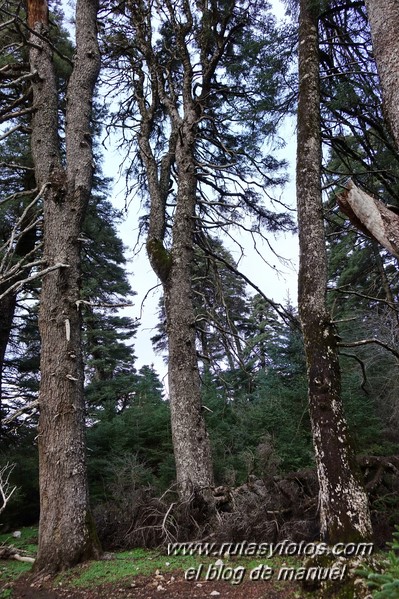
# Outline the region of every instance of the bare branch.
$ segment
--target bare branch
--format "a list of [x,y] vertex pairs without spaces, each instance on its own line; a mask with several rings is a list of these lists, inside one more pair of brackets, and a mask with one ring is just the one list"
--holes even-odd
[[117,308],[132,307],[135,305],[134,304],[130,302],[112,303],[97,303],[84,300],[79,300],[75,303],[78,309],[81,305],[85,305],[90,307],[101,308]]
[[[20,198],[22,198],[37,192],[37,188],[34,189],[25,191],[17,192],[8,196],[0,201],[0,205],[4,204],[11,201],[17,200]],[[0,164],[0,166],[5,166],[2,164]]]
[[0,135],[0,141],[4,140],[6,138],[13,133],[21,129],[24,125],[21,123],[16,126],[6,131],[4,134]]
[[37,409],[39,405],[39,401],[38,399],[17,410],[10,415],[3,419],[3,424],[9,424],[15,420],[24,413],[34,409]]
[[18,291],[27,283],[39,278],[41,278],[47,274],[55,270],[62,268],[69,268],[69,264],[58,263],[54,265],[36,273],[22,280],[18,281],[9,288],[2,294],[0,296],[0,300],[1,300],[10,293]]
[[3,544],[4,545],[0,545],[0,559],[4,560],[7,559],[14,559],[21,562],[34,563],[35,559],[29,556],[21,555],[22,551],[21,549],[18,549],[12,545],[7,546]]
[[341,287],[336,288],[332,287],[328,288],[328,292],[336,292],[347,295],[352,295],[363,298],[370,301],[385,304],[398,313],[399,308],[395,306],[392,302],[385,299],[372,296],[355,291],[351,290],[347,290]]
[[139,321],[142,317],[142,313],[144,306],[144,304],[150,293],[154,290],[160,287],[161,287],[161,283],[158,283],[158,284],[149,289],[146,293],[141,303],[140,310],[140,312]]
[[263,298],[277,313],[284,321],[289,323],[294,324],[295,327],[299,327],[299,323],[297,319],[290,313],[279,303],[275,302],[265,295],[263,291],[245,275],[230,263],[221,256],[213,252],[208,248],[206,248],[207,253],[211,256],[217,260],[221,262],[232,272],[242,279],[263,297]]
[[[0,123],[4,123],[7,121],[15,119],[25,115],[30,114],[33,112],[33,107],[27,107],[29,108],[25,108],[18,111],[12,112],[12,111],[0,116]],[[26,125],[20,124],[19,127],[25,126]],[[17,105],[21,102],[16,102],[15,105]],[[5,136],[9,135],[8,131]],[[23,98],[21,98],[22,102]],[[1,139],[3,139],[4,135]],[[11,130],[14,131],[15,129]]]
[[0,496],[1,500],[0,509],[0,515],[4,510],[8,502],[15,491],[18,487],[11,487],[9,482],[9,478],[16,464],[10,464],[8,463],[0,469]]
[[364,362],[355,354],[348,353],[344,352],[340,352],[340,356],[344,356],[355,360],[358,362],[361,368],[362,372],[362,379],[361,388],[367,396],[369,393],[366,388],[367,380],[366,368]]
[[353,342],[339,342],[338,345],[340,347],[361,347],[370,344],[376,344],[382,347],[391,353],[397,358],[399,359],[399,351],[395,350],[394,348],[378,339],[374,338],[366,339]]
[[[27,254],[16,264],[11,264],[18,246],[17,241],[23,236],[39,224],[41,218],[34,218],[37,214],[31,215],[30,213],[35,205],[39,200],[48,184],[46,183],[34,199],[25,208],[14,225],[9,238],[6,242],[0,249],[0,253],[4,251],[0,266],[0,273],[3,273],[0,277],[0,282],[3,283],[13,278],[18,275],[18,271],[27,268],[25,263],[28,257],[35,253],[37,248],[33,248],[32,251]],[[32,220],[29,219],[32,215]],[[29,266],[34,266],[34,263]]]
[[25,262],[28,257],[36,252],[38,248],[42,246],[40,243],[40,246],[36,246],[32,251],[27,254],[4,275],[5,276],[0,277],[0,283],[3,287],[4,284],[13,280],[20,277],[21,273],[27,269],[31,269],[37,266],[44,264],[44,260],[42,259],[27,263]]
[[[0,162],[0,167],[3,168],[9,169],[20,170],[27,172],[34,172],[34,168],[32,167],[28,167],[28,166],[16,163],[12,163]],[[28,192],[19,192],[20,195],[28,193],[33,193],[37,191],[37,187],[35,189]],[[0,203],[1,203],[5,200],[1,200],[1,201]],[[12,197],[14,196],[9,196]]]

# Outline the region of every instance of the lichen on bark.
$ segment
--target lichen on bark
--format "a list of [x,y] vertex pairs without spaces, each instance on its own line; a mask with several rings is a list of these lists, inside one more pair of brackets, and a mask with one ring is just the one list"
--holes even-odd
[[399,98],[399,4],[397,0],[365,0],[368,18],[371,30],[373,50],[381,83],[384,105],[384,110],[387,121],[389,124],[398,149],[399,149],[399,120],[398,116]]
[[299,81],[297,159],[297,195],[300,256],[299,279],[299,311],[303,332],[308,374],[308,386],[309,406],[320,491],[319,496],[321,537],[329,543],[358,541],[369,538],[372,532],[367,497],[361,482],[353,450],[351,446],[341,400],[341,383],[337,340],[326,305],[327,273],[327,261],[325,244],[321,184],[321,153],[318,24],[317,3],[307,0],[300,0],[299,49]]

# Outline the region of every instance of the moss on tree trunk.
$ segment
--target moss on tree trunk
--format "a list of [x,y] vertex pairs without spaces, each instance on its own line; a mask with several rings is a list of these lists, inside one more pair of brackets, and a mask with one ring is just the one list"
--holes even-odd
[[351,446],[341,400],[341,381],[337,342],[326,304],[327,270],[321,186],[321,153],[318,28],[318,4],[310,0],[300,0],[299,48],[299,84],[297,158],[297,193],[300,257],[299,282],[299,309],[303,332],[307,364],[309,406],[320,491],[319,497],[321,532],[322,538],[329,543],[356,541],[369,538],[372,532],[367,497],[361,482]]

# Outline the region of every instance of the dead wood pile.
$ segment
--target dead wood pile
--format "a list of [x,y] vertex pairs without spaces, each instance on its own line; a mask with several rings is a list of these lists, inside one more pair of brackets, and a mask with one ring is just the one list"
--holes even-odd
[[[137,496],[121,510],[121,505],[101,506],[95,515],[105,548],[126,548],[136,546],[154,547],[177,541],[209,540],[220,543],[245,541],[262,542],[277,542],[286,538],[295,542],[319,540],[318,483],[315,469],[304,469],[293,473],[261,478],[250,476],[248,482],[238,487],[219,486],[214,489],[216,515],[210,515],[194,497],[188,502],[179,502],[173,489],[160,498],[153,495],[149,489]],[[395,525],[399,523],[399,456],[386,457],[366,456],[358,460],[369,496],[376,544],[381,547],[390,539]]]

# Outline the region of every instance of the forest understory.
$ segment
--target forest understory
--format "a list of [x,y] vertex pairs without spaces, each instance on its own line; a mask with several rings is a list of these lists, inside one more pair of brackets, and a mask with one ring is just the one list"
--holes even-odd
[[[133,501],[122,510],[118,504],[102,505],[94,512],[101,541],[106,548],[111,550],[138,547],[154,548],[168,543],[200,540],[206,542],[225,543],[254,542],[277,543],[288,539],[294,542],[317,542],[320,536],[318,496],[319,490],[316,470],[309,468],[282,475],[261,479],[251,474],[249,482],[236,487],[220,486],[215,488],[214,495],[218,516],[210,518],[208,513],[203,511],[202,503],[193,498],[189,501],[172,503],[166,492],[162,498],[152,497],[148,489],[142,489]],[[399,516],[399,455],[389,456],[364,456],[358,460],[368,494],[373,527],[375,549],[383,549],[391,539]]]
[[[364,599],[368,589],[354,593],[359,562],[345,562],[351,572],[352,589],[306,585],[276,580],[235,584],[217,580],[184,580],[179,569],[141,571],[130,581],[129,570],[143,552],[151,567],[170,543],[316,543],[322,538],[330,544],[371,542],[387,556],[383,576],[377,563],[369,564],[378,599],[399,597],[399,376],[399,116],[399,6],[396,0],[301,0],[278,3],[261,0],[76,0],[76,4],[51,0],[0,0],[0,404],[0,557],[14,556],[7,534],[40,523],[29,549],[35,556],[32,574],[24,570],[16,581],[4,565],[5,582],[0,597],[171,597],[299,597],[305,591],[332,597]],[[75,584],[77,578],[113,569],[118,562],[126,568],[121,580],[101,578],[89,589]],[[155,360],[163,359],[168,371],[166,384],[136,338],[139,331],[151,342]],[[299,297],[275,300],[276,285],[292,274],[297,281]],[[135,257],[142,248],[155,283],[137,273]],[[285,240],[298,238],[299,258],[279,254]],[[149,296],[156,299],[149,326],[143,318]],[[296,129],[296,167],[287,162]],[[262,266],[251,276],[248,265],[252,259]],[[296,189],[288,188],[295,169]],[[115,553],[107,563],[103,551]],[[119,237],[127,225],[128,240]]]
[[[318,499],[319,489],[316,469],[308,468],[289,473],[262,478],[250,475],[248,482],[236,487],[218,485],[213,492],[217,515],[211,513],[201,499],[193,496],[187,501],[180,501],[173,488],[158,497],[150,486],[138,488],[123,500],[104,501],[94,508],[94,516],[100,540],[105,551],[125,550],[138,547],[157,548],[169,543],[195,541],[212,542],[218,544],[247,542],[260,543],[276,543],[287,540],[297,543],[304,542],[317,542],[320,536]],[[399,455],[389,456],[363,456],[358,460],[369,499],[374,534],[373,539],[376,550],[385,549],[398,522],[399,504]],[[16,520],[2,525],[2,534],[10,533],[17,524]]]
[[[228,566],[243,568],[252,550],[244,551],[250,546],[254,547],[264,543],[276,546],[279,542],[299,547],[317,544],[320,538],[318,506],[318,483],[315,469],[308,468],[284,475],[261,479],[251,476],[248,482],[237,487],[218,486],[214,492],[218,516],[211,521],[194,499],[183,504],[166,500],[167,493],[162,498],[152,497],[148,489],[142,489],[129,506],[108,505],[95,512],[97,528],[105,551],[103,564],[118,558],[119,552],[146,547],[155,551],[156,558],[149,554],[150,569],[152,559],[161,560],[159,567],[157,560],[150,574],[126,576],[126,571],[117,582],[102,582],[101,573],[97,585],[95,576],[87,588],[72,583],[77,571],[84,574],[85,564],[60,580],[47,576],[37,576],[27,573],[14,581],[7,581],[6,568],[1,568],[3,572],[0,596],[15,599],[96,599],[121,598],[152,599],[158,596],[167,599],[217,597],[233,599],[282,599],[306,597],[341,597],[342,588],[323,590],[315,583],[296,580],[278,580],[276,575],[267,580],[250,580],[247,574],[251,569],[245,565],[245,575],[239,582],[226,581],[221,578],[186,580],[183,568],[173,570],[165,548],[178,542],[200,541],[203,545],[213,543],[217,549],[224,544],[237,549],[227,559]],[[368,493],[374,534],[374,552],[381,556],[391,538],[398,516],[399,478],[399,456],[386,457],[369,456],[358,459]],[[294,552],[280,557],[276,566],[273,558],[258,557],[258,563],[272,564],[276,572],[287,564],[301,567],[307,558]],[[197,555],[198,564],[205,560],[204,572],[212,564],[226,563],[227,550],[219,563],[215,557]],[[347,595],[355,597],[367,597],[367,587],[363,580],[363,594]],[[351,574],[345,573],[347,579],[357,578],[351,569]],[[131,558],[131,570],[135,569],[135,559]],[[354,563],[359,570],[362,564],[361,560]],[[163,562],[170,567],[162,570]]]

